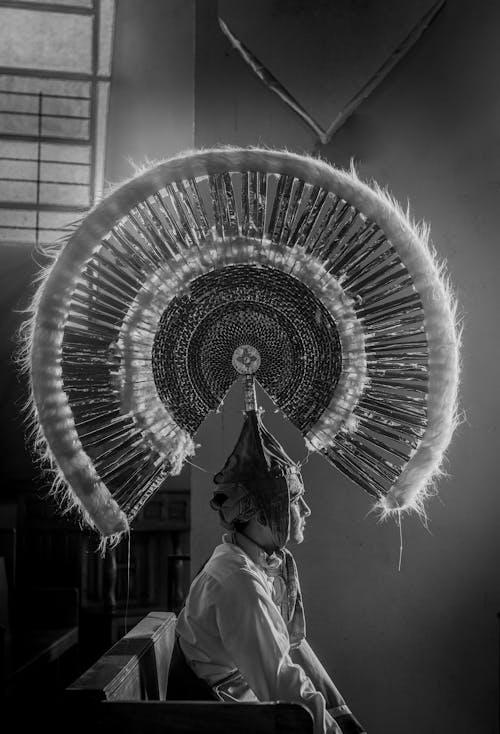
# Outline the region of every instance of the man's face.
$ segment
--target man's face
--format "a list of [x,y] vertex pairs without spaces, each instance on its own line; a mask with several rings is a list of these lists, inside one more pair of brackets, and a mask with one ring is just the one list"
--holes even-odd
[[304,532],[306,521],[305,519],[311,514],[311,511],[304,499],[304,494],[302,491],[290,504],[290,542],[297,543],[303,542],[304,538]]

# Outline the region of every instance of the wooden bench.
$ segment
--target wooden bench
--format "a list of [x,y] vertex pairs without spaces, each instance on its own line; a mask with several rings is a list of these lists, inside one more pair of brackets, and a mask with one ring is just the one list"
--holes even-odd
[[175,615],[168,612],[152,612],[137,625],[70,686],[65,693],[64,720],[67,726],[71,721],[71,734],[75,731],[109,734],[211,734],[312,734],[313,724],[311,713],[301,705],[281,702],[257,703],[181,702],[165,700],[168,672],[175,636]]
[[123,700],[147,701],[152,700],[165,700],[169,664],[172,653],[175,636],[175,614],[168,612],[151,612],[104,654],[101,658],[66,689],[66,700],[108,701]]

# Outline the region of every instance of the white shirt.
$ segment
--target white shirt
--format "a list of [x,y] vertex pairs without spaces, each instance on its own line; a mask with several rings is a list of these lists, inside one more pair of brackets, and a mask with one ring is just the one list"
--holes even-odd
[[177,630],[181,647],[188,662],[198,676],[213,685],[238,669],[259,700],[296,702],[305,705],[313,714],[315,734],[340,734],[340,729],[325,708],[325,698],[315,688],[301,667],[293,663],[290,657],[290,643],[286,625],[272,597],[273,583],[260,566],[238,546],[227,541],[216,547],[212,556],[193,582],[184,608],[178,617]]

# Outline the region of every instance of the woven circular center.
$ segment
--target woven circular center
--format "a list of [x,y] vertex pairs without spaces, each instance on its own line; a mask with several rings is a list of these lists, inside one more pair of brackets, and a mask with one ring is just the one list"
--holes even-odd
[[340,340],[336,326],[330,314],[309,288],[292,276],[273,268],[246,264],[228,266],[200,276],[191,283],[189,294],[173,299],[163,313],[154,341],[152,358],[153,374],[158,393],[180,427],[194,434],[209,410],[215,410],[238,375],[232,363],[234,351],[243,345],[257,350],[262,362],[254,376],[276,404],[298,428],[304,431],[314,424],[329,403],[339,378],[342,363]]

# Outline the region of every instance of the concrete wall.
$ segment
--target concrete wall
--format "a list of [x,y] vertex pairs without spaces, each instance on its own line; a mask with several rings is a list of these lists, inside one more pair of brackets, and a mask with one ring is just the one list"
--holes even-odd
[[[360,174],[386,185],[401,202],[411,201],[414,217],[428,219],[438,251],[447,260],[460,301],[465,323],[462,401],[468,415],[449,450],[449,480],[441,482],[440,497],[431,503],[428,531],[416,518],[403,521],[403,568],[398,574],[399,530],[393,523],[378,525],[370,514],[370,499],[317,456],[311,456],[303,471],[312,510],[306,542],[296,550],[306,602],[309,637],[370,734],[490,734],[497,731],[497,613],[500,609],[498,521],[500,498],[496,485],[497,417],[500,408],[496,380],[499,360],[497,212],[500,198],[499,81],[500,46],[498,40],[500,5],[494,0],[471,4],[463,0],[450,0],[429,31],[320,154],[342,167],[355,157]],[[167,156],[192,145],[192,124],[196,121],[195,145],[264,144],[310,153],[317,145],[311,130],[258,81],[220,35],[214,0],[196,2],[196,29],[193,25],[194,3],[187,0],[119,0],[107,174],[111,182],[133,173],[127,157],[138,161]],[[215,518],[206,506],[211,493],[211,474],[220,469],[235,440],[241,419],[239,397],[233,390],[221,413],[209,417],[198,433],[197,469],[192,471],[193,569],[201,563],[221,536]],[[336,3],[271,0],[255,9],[264,24],[277,24],[266,58],[281,60],[284,53],[297,76],[325,95],[324,75],[314,74],[298,35],[293,39],[299,13],[310,37],[313,27]],[[266,422],[297,460],[306,453],[299,435],[266,403]],[[235,22],[251,1],[220,4]],[[352,12],[361,12],[366,4],[350,0]],[[292,52],[281,42],[292,37]],[[196,30],[196,69],[192,64]]]
[[[498,642],[496,613],[500,610],[498,519],[500,511],[496,466],[499,400],[496,382],[500,355],[497,322],[499,261],[497,215],[500,201],[499,82],[500,46],[498,39],[500,4],[491,0],[472,5],[464,0],[450,0],[423,38],[320,154],[341,167],[355,157],[361,177],[372,178],[387,186],[401,202],[411,201],[414,217],[428,219],[439,254],[447,260],[465,321],[462,400],[467,416],[449,451],[449,479],[440,483],[440,498],[430,502],[428,530],[414,517],[403,522],[403,568],[398,572],[399,532],[394,523],[379,525],[369,513],[370,499],[317,456],[312,456],[303,470],[313,514],[308,524],[308,538],[296,551],[304,591],[310,639],[370,734],[460,734],[497,732]],[[217,26],[215,3],[206,0],[197,4],[195,113],[197,146],[221,143],[283,145],[297,152],[314,150],[316,141],[307,127],[257,80],[223,39]],[[233,393],[223,413],[209,418],[198,435],[202,447],[195,460],[207,471],[192,470],[193,568],[203,561],[220,534],[207,506],[210,490],[210,474],[220,468],[237,435],[239,403]],[[266,420],[297,459],[305,453],[295,433],[268,406]],[[293,23],[299,3],[269,2],[270,9],[280,6],[280,24]],[[289,60],[298,74],[315,78],[299,46]],[[273,53],[280,54],[280,37],[277,33]]]
[[[139,166],[173,156],[194,146],[194,90],[195,8],[194,0],[120,0],[117,4],[107,142],[105,175],[106,183],[111,185],[130,178]],[[186,465],[180,475],[168,478],[165,486],[173,490],[188,487],[190,480],[190,466]]]
[[169,157],[194,146],[194,0],[118,0],[117,5],[106,159],[106,181],[114,183],[130,177],[134,171],[134,165]]

